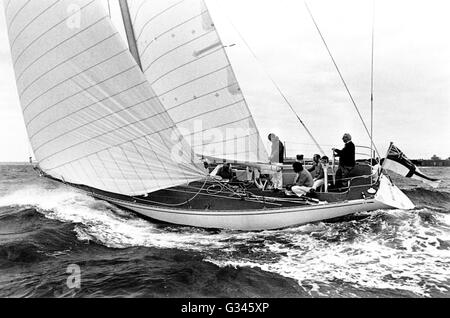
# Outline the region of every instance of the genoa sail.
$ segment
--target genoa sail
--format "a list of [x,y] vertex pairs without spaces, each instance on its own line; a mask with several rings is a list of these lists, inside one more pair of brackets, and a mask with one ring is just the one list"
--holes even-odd
[[164,106],[186,139],[197,154],[243,162],[267,162],[268,156],[266,150],[228,58],[227,54],[204,1],[200,0],[130,0],[128,2],[143,70],[148,81]]
[[129,195],[139,195],[201,179],[205,174],[198,160],[157,95],[129,52],[123,38],[119,35],[103,5],[96,0],[41,0],[37,1],[19,0],[5,0],[4,4],[9,34],[10,43],[18,90],[27,129],[33,150],[42,170],[51,176],[75,184],[81,184],[111,192]]

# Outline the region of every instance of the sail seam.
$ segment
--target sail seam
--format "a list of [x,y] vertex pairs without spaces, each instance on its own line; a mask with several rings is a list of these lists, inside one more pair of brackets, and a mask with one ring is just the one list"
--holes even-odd
[[96,154],[95,154],[105,170],[109,178],[112,180],[118,190],[119,189],[121,188],[119,187],[117,182],[116,182],[115,178],[113,178],[106,166],[104,162],[100,157],[98,153]]
[[190,18],[182,23],[179,24],[155,36],[155,39],[154,39],[148,43],[144,49],[142,51],[141,56],[144,56],[150,46],[158,39],[164,35],[186,24],[200,17],[206,13],[208,12],[206,11],[205,11],[200,14]]
[[201,131],[197,131],[188,135],[185,135],[185,137],[191,136],[197,133],[201,133],[206,131],[218,128],[228,125],[240,122],[246,120],[247,120],[252,118],[251,114],[250,116],[243,118],[241,118],[237,120],[223,124],[209,128],[205,129]]
[[152,81],[151,85],[153,85],[170,74],[184,67],[194,63],[209,56],[213,55],[213,54],[218,52],[221,51],[221,48],[220,48],[201,56],[201,57],[183,64],[169,71]]
[[[26,111],[27,108],[37,100],[51,91],[62,84],[67,82],[80,75],[102,64],[107,62],[124,53],[128,51],[127,49],[115,54],[93,65],[92,65],[76,74],[68,78],[63,81],[57,83],[41,94],[36,97],[32,100],[25,106],[23,110]],[[117,33],[97,43],[93,46],[81,52],[67,60],[64,61],[56,66],[50,70],[42,74],[26,87],[19,95],[23,98],[23,95],[30,87],[44,76],[49,74],[57,68],[65,64],[74,58],[84,53],[115,36]]]
[[214,32],[214,30],[209,30],[211,31],[206,32],[201,35],[182,44],[166,52],[160,56],[156,58],[147,65],[144,70],[144,73],[148,71],[155,63],[164,57],[176,51],[181,48],[198,40]]
[[[125,144],[139,139],[143,137],[153,136],[162,132],[170,129],[177,128],[176,123],[174,125],[155,131],[150,134],[145,134],[118,144],[112,145],[109,147],[93,153],[85,155],[79,158],[65,163],[57,166],[48,170],[54,170],[74,161],[80,160],[88,156],[98,153],[107,149],[115,148]],[[89,139],[70,146],[68,147],[41,159],[40,161],[42,162],[46,160],[72,148],[76,147],[85,143],[104,136],[117,131],[116,129]],[[131,123],[120,128],[122,129],[131,125],[150,119],[151,117],[135,122]],[[202,132],[216,128],[220,127],[222,126],[218,126],[200,131]],[[249,118],[249,117],[232,122],[228,124],[245,120]],[[165,111],[160,114],[167,113]]]
[[[59,22],[55,25],[48,29],[40,35],[37,37],[25,47],[19,55],[15,58],[13,62],[14,66],[15,67],[18,61],[23,55],[30,47],[44,36],[57,27],[68,20],[70,18],[76,14],[77,13],[75,13],[71,15],[63,19],[63,20]],[[80,12],[84,9],[89,6],[97,0],[94,0],[92,1],[86,5],[84,7],[80,8]]]
[[181,121],[176,122],[176,124],[179,124],[199,117],[205,114],[209,114],[232,107],[243,102],[243,99],[241,99],[237,101],[224,106],[219,106],[218,108],[211,110],[207,112],[202,113],[201,115],[197,115],[189,118],[184,119]]
[[5,17],[9,16],[8,15],[9,7],[12,2],[12,0],[9,0],[5,6]]
[[9,22],[8,25],[8,30],[11,30],[11,27],[17,17],[22,11],[31,1],[32,0],[28,0],[15,14]]
[[155,19],[179,5],[184,2],[186,1],[184,0],[182,0],[178,2],[159,13],[148,20],[146,22],[141,28],[140,32],[137,38],[138,41],[142,35],[142,34],[148,25],[150,23]]
[[[51,139],[46,141],[46,142],[35,148],[35,152],[39,151],[41,148],[54,141],[80,129],[86,127],[90,125],[109,118],[119,114],[123,112],[127,112],[131,109],[135,107],[143,104],[155,98],[156,97],[152,97],[145,100],[127,107],[123,108],[118,111],[110,113],[94,120],[72,129]],[[162,111],[152,115],[152,116],[142,120],[147,120],[161,115],[166,111]],[[120,129],[129,126],[129,125],[126,126],[116,127],[116,129]],[[141,121],[136,121],[138,122],[131,123],[134,124],[138,123]],[[112,130],[108,133],[113,132]]]
[[155,177],[152,170],[147,161],[141,152],[136,145],[135,141],[132,141],[131,143],[134,147],[139,156],[141,157],[146,166],[149,173],[151,174],[152,178],[156,183],[158,187],[162,187],[161,186],[158,181],[158,178]]
[[254,132],[254,133],[242,136],[230,138],[230,139],[221,140],[216,142],[207,143],[199,145],[191,145],[192,148],[196,148],[201,147],[206,145],[210,145],[222,143],[227,143],[227,142],[241,139],[248,138],[254,135],[257,135],[257,132]]
[[[60,118],[44,127],[35,133],[30,137],[31,140],[42,131],[66,118],[76,114],[92,106],[105,101],[121,94],[146,83],[147,82],[143,82],[136,85],[109,97],[103,99],[95,102],[89,105],[69,114],[65,116]],[[176,108],[180,107],[189,103],[197,100],[211,95],[220,91],[236,85],[235,83],[219,89],[197,97],[198,98],[191,99],[174,107],[166,110],[170,111]],[[156,96],[153,97],[141,102],[133,105],[123,109],[121,111],[125,110],[130,109],[136,106],[156,98]],[[91,124],[99,120],[101,120],[114,114],[109,114],[103,117],[90,122],[85,125]],[[41,145],[35,149],[35,151],[39,150],[43,145]],[[72,131],[74,131],[86,125],[77,127]],[[52,139],[48,142],[53,141]],[[58,137],[54,138],[57,139]]]
[[[92,141],[99,138],[99,137],[103,137],[114,132],[116,132],[116,129],[102,134],[72,145],[56,152],[48,156],[44,157],[41,161],[44,161],[66,151],[70,149],[81,145],[87,142]],[[158,134],[162,132],[163,131],[171,129],[177,126],[173,125],[151,133],[152,134],[147,134],[139,136],[134,139],[131,139],[121,143],[112,146],[105,149],[109,149],[118,147],[129,142],[137,140],[145,136],[150,136]],[[143,121],[149,119],[148,117],[147,119],[139,120],[141,121],[131,123],[120,128],[122,129],[135,124]],[[82,156],[76,160],[80,160],[86,156]]]
[[[129,189],[132,191],[134,191],[129,181],[125,176],[122,169],[121,168],[118,164],[117,161],[111,152],[111,150],[113,147],[109,148],[107,150],[110,156],[114,162],[120,172],[120,173],[122,176],[123,180],[125,180],[128,185]],[[80,159],[73,161],[75,162],[83,159],[81,157]],[[54,169],[50,169],[48,170],[52,170]],[[98,152],[99,153],[102,151]]]
[[[135,25],[137,18],[143,6],[145,5],[146,1],[147,0],[142,0],[138,8],[137,8],[135,16],[133,20],[133,25]],[[129,8],[132,9],[132,7]]]
[[189,99],[189,100],[174,106],[166,109],[168,112],[181,107],[185,105],[203,98],[209,96],[213,94],[229,88],[234,86],[238,83],[234,83],[223,87],[222,87],[218,89],[204,94],[196,97],[196,98]]
[[104,83],[129,71],[137,67],[137,65],[134,65],[129,68],[116,74],[115,74],[108,78],[102,81],[88,87],[74,94],[63,99],[42,111],[35,116],[26,123],[27,127],[35,120],[44,113],[53,108],[57,106],[63,102],[75,96],[79,95],[79,94],[99,85]]
[[[132,66],[132,67],[114,75],[96,84],[91,86],[63,99],[42,111],[34,117],[27,122],[26,121],[27,128],[31,122],[32,122],[38,117],[49,110],[50,109],[57,106],[61,103],[69,99],[78,95],[83,92],[88,90],[100,84],[102,84],[111,79],[129,71],[135,67],[136,66]],[[155,96],[148,100],[154,99],[158,99],[171,92],[179,88],[194,82],[198,80],[218,72],[229,67],[229,65],[226,66],[196,78],[172,89],[165,92],[158,96]]]
[[115,94],[107,97],[103,99],[99,100],[73,112],[62,117],[57,120],[50,123],[36,132],[32,135],[31,135],[30,139],[34,139],[33,138],[44,130],[57,123],[71,116],[81,112],[99,103],[101,103],[107,100],[111,99],[131,90],[144,84],[146,84],[146,82],[142,82],[135,85]]
[[[123,148],[124,147],[119,147],[119,148],[123,153],[125,156],[125,157],[129,164],[132,168],[137,177],[140,181],[144,189],[146,190],[146,186],[141,177],[138,173],[134,165],[130,160],[126,152]],[[133,191],[134,192],[135,192],[134,188]]]
[[[261,151],[263,151],[265,156],[267,156],[267,154],[263,144],[260,145],[260,142],[262,142],[261,135],[257,126],[254,118],[251,111],[246,99],[241,89],[240,91],[240,95],[241,93],[244,99],[244,104],[247,110],[250,115],[250,119],[252,123],[253,128],[254,127],[258,134],[257,143],[257,157],[259,157]],[[236,79],[237,81],[237,77],[235,72],[231,64],[230,58],[229,57],[224,47],[223,50],[227,61],[230,66],[231,71],[233,75]],[[218,38],[220,43],[224,43],[223,42],[219,33],[217,29],[214,26],[214,29]],[[203,4],[208,11],[209,15],[211,15],[205,1],[201,0]],[[263,149],[261,150],[261,145]]]
[[101,184],[102,184],[104,188],[108,188],[107,187],[104,181],[103,180],[102,176],[101,178],[94,166],[90,158],[92,156],[88,156],[87,159],[87,160],[89,163],[92,169],[93,170],[97,180],[99,180]]
[[92,28],[101,22],[102,22],[108,18],[107,16],[98,20],[81,31],[73,35],[59,43],[45,52],[36,59],[31,62],[27,67],[25,67],[17,78],[17,81],[19,81],[27,71],[41,59],[47,55],[54,50],[58,48],[62,45],[72,40],[81,34]]
[[[121,111],[111,113],[100,118],[75,128],[50,140],[47,141],[34,149],[36,153],[43,147],[53,142],[58,139],[78,130],[82,128],[111,117],[116,115],[120,113],[128,111],[128,110],[148,101],[143,101],[139,103],[120,110]],[[141,120],[130,123],[126,125],[114,128],[114,129],[100,135],[91,138],[70,147],[64,149],[60,151],[63,152],[71,148],[90,141],[99,137],[102,137],[111,133],[116,132],[116,131],[132,125],[140,123],[149,119],[151,119],[164,114],[166,111],[167,110],[153,114],[149,117],[141,119]],[[227,105],[221,107],[210,112],[213,112],[221,110],[225,108],[230,107],[239,103],[243,101],[241,101]],[[53,156],[58,154],[58,152],[54,154],[46,158],[46,159]],[[189,120],[191,120],[199,116],[195,116],[187,120]],[[185,120],[175,123],[176,124],[187,121]]]
[[200,76],[192,80],[186,82],[178,86],[166,91],[160,95],[159,96],[161,97],[182,87],[195,82],[201,79],[209,76],[219,72],[230,67],[230,65],[226,65],[226,66],[220,68],[206,74]]
[[[166,166],[164,162],[165,161],[162,161],[159,155],[151,144],[147,137],[148,136],[140,136],[142,137],[135,139],[138,140],[141,138],[145,139],[146,142],[149,146],[151,151],[154,153],[155,157],[160,163],[170,180],[173,182],[173,180],[172,176]],[[163,138],[159,135],[161,139]]]
[[[15,70],[27,128],[33,147],[38,146],[36,157],[41,167],[62,181],[85,188],[94,185],[118,193],[133,195],[152,192],[162,185],[169,187],[203,178],[205,173],[189,145],[162,104],[157,101],[158,96],[125,50],[125,46],[100,2],[93,0],[60,0],[30,1],[25,9],[25,0],[9,3],[9,17],[17,15],[10,25]],[[219,73],[221,79],[214,84],[204,86],[204,82],[214,82],[215,76],[191,80],[226,63],[213,63],[205,70],[187,72],[194,67],[187,67],[181,70],[188,75],[179,77],[170,84],[161,86],[161,92],[188,80],[193,83],[185,88],[202,87],[199,91],[185,92],[167,93],[167,101],[174,97],[173,105],[219,87],[227,84],[225,71]],[[220,92],[219,99],[211,96],[204,99],[205,104],[210,101],[209,109],[235,101],[236,97]],[[173,47],[205,32],[196,28],[189,37],[176,38],[169,46]],[[146,99],[152,100],[129,110],[121,111],[124,107]],[[201,40],[169,56],[185,51],[189,55],[191,46],[199,46],[205,41]],[[193,58],[187,57],[164,68],[170,69]],[[191,26],[198,25],[201,20],[185,24],[189,35]],[[185,7],[191,12],[191,7],[181,6],[169,14],[181,12]],[[195,112],[187,113],[194,117],[201,104],[194,102]],[[200,12],[183,15],[178,23]],[[169,29],[164,22],[157,29]],[[81,5],[85,7],[78,20]],[[161,38],[161,44],[165,43],[167,35]],[[113,112],[104,120],[97,119]],[[143,31],[148,33],[153,24]],[[146,54],[155,48],[151,45]],[[140,3],[134,2],[134,9]],[[180,0],[171,0],[171,4]],[[118,90],[124,90],[121,96]],[[90,7],[85,6],[89,1]],[[148,116],[148,120],[141,119]]]
[[34,18],[17,33],[14,40],[12,41],[11,46],[11,50],[13,50],[16,42],[26,29],[32,24],[40,17],[52,8],[58,3],[62,0],[58,0],[56,1]]
[[[89,179],[90,178],[86,172],[84,167],[83,166],[81,162],[75,162],[73,163],[71,163],[70,166],[75,166],[75,169],[78,170],[83,174],[84,174],[85,178]],[[79,166],[78,169],[77,169],[75,164],[77,164]],[[63,181],[65,181],[64,179],[63,177]]]
[[[183,6],[184,12],[179,8],[161,16],[156,22],[147,23],[148,28],[142,28],[142,21],[153,13],[157,12],[172,4],[166,4],[162,0],[153,2],[135,14],[139,16],[137,20],[136,28],[140,30],[139,37],[140,55],[143,61],[144,72],[153,88],[158,94],[164,90],[167,97],[163,96],[159,99],[171,116],[188,123],[182,126],[192,131],[193,118],[208,120],[215,115],[210,112],[186,119],[184,118],[192,116],[191,106],[199,113],[202,102],[208,105],[203,111],[213,107],[217,104],[223,104],[222,100],[235,101],[243,97],[243,103],[236,112],[232,111],[228,120],[232,121],[242,116],[251,115],[247,102],[235,78],[235,74],[213,22],[208,15],[209,11],[206,6],[197,7],[197,2]],[[250,142],[252,153],[257,153],[259,158],[265,156],[264,146],[254,120],[252,116],[247,126],[251,131],[253,138]],[[233,82],[228,92],[216,94],[217,99],[207,98],[203,101],[194,102],[203,91]],[[187,82],[180,84],[176,83],[192,77],[198,72],[210,72],[211,68],[220,67],[220,64],[226,66]],[[194,96],[192,100],[173,106],[183,99],[190,99],[189,95]],[[216,125],[228,119],[218,119]],[[193,61],[191,50],[194,55],[197,59]],[[164,20],[169,23],[157,23]],[[198,17],[204,17],[202,22]],[[183,105],[187,105],[178,110]]]

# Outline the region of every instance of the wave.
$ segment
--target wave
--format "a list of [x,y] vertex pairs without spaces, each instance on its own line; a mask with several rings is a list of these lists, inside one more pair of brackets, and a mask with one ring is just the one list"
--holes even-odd
[[[310,286],[310,293],[314,296],[326,296],[335,295],[336,291],[341,289],[339,296],[352,296],[350,286],[355,290],[368,289],[400,290],[418,296],[430,296],[431,291],[448,282],[446,264],[441,260],[450,257],[448,249],[448,232],[431,228],[427,226],[417,212],[392,211],[381,211],[362,221],[353,221],[336,224],[325,224],[311,225],[278,233],[284,240],[267,241],[262,249],[255,248],[245,256],[236,254],[231,257],[220,255],[209,256],[208,261],[220,266],[248,267],[259,268],[265,271],[277,273],[297,280],[301,286]],[[260,260],[251,254],[267,255],[270,257]],[[280,256],[274,259],[271,254]]]
[[448,192],[427,189],[425,188],[416,188],[412,189],[407,189],[403,190],[408,197],[417,205],[420,207],[429,207],[441,211],[446,212],[450,212],[450,193]]
[[31,264],[45,260],[53,253],[74,247],[79,241],[72,231],[73,225],[52,221],[47,219],[35,209],[29,208],[23,209],[0,209],[0,267],[5,267],[14,266],[18,263],[27,263]]
[[[56,189],[45,189],[35,184],[0,198],[0,217],[11,223],[39,224],[42,220],[35,213],[55,223],[26,237],[24,245],[2,244],[1,254],[14,261],[38,261],[71,245],[91,243],[118,250],[142,248],[183,251],[200,255],[201,259],[220,267],[227,272],[227,268],[237,268],[257,269],[295,280],[302,289],[312,296],[331,296],[342,286],[348,286],[342,291],[342,297],[352,289],[383,289],[391,291],[399,290],[419,296],[426,296],[448,279],[447,270],[442,259],[450,257],[449,242],[450,214],[437,212],[424,207],[411,211],[392,210],[357,214],[337,222],[322,222],[278,231],[250,232],[220,231],[209,231],[195,228],[155,224],[101,201],[96,200],[78,191],[62,186]],[[409,195],[423,204],[445,201],[448,195],[423,189],[409,190]],[[47,254],[27,254],[28,250],[36,251],[44,248]],[[18,208],[23,212],[16,215],[10,211]]]

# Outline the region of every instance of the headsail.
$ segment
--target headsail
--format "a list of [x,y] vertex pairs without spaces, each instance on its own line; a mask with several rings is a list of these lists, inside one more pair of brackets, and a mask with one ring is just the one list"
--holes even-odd
[[52,176],[71,183],[82,184],[108,191],[130,195],[142,194],[200,179],[205,173],[197,165],[191,149],[164,108],[129,52],[124,42],[112,24],[107,12],[98,0],[5,0],[5,9],[12,54],[20,99],[29,136],[34,152],[42,170]]
[[242,93],[227,55],[207,8],[203,0],[128,0],[143,70],[154,91],[160,96],[160,100],[195,152],[199,154],[247,162],[258,162],[267,161],[267,153],[245,99]]

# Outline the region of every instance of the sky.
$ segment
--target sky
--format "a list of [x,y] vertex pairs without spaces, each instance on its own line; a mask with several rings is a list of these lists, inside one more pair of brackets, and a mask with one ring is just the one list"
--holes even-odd
[[[450,157],[450,20],[447,16],[450,11],[450,2],[446,0],[376,0],[374,5],[373,0],[309,0],[308,4],[366,123],[370,127],[370,101],[372,34],[373,17],[375,16],[374,77],[374,140],[383,156],[391,140],[411,158],[428,158],[435,154],[444,158]],[[342,146],[341,136],[349,131],[357,145],[370,145],[370,141],[303,1],[294,0],[206,0],[225,45],[233,45],[227,51],[262,136],[274,132],[287,144],[288,155],[303,154],[310,158],[317,151],[304,129],[278,92],[270,78],[279,86],[298,114],[328,154],[331,148]],[[4,15],[0,13],[0,162],[26,161],[31,152],[21,111],[12,67]]]

